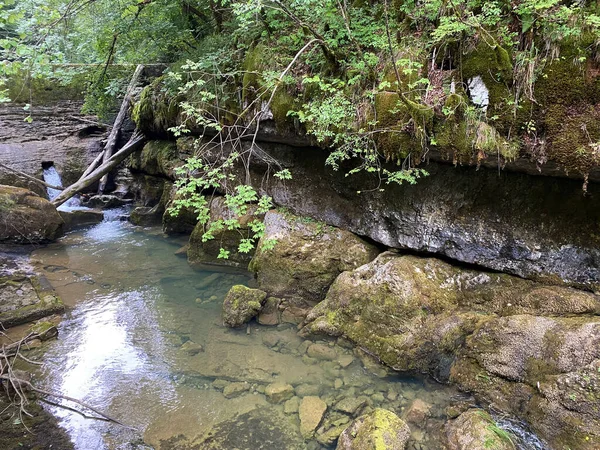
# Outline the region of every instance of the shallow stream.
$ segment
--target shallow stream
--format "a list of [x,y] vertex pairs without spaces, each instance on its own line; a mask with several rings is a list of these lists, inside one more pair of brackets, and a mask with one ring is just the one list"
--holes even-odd
[[46,366],[39,382],[45,387],[93,405],[137,430],[133,431],[113,423],[87,419],[72,411],[60,408],[51,408],[72,438],[78,450],[145,448],[141,442],[162,449],[329,449],[326,440],[304,440],[300,434],[297,400],[272,404],[264,394],[267,385],[276,381],[293,385],[295,397],[318,394],[329,406],[319,430],[350,423],[352,409],[358,402],[373,408],[379,406],[395,411],[401,416],[416,398],[431,406],[429,417],[418,426],[413,425],[409,450],[440,449],[437,437],[445,420],[445,407],[459,395],[455,390],[428,380],[399,377],[371,364],[344,342],[322,342],[335,357],[325,360],[312,359],[304,353],[310,343],[297,336],[295,325],[265,327],[253,322],[247,329],[231,330],[221,324],[221,300],[234,284],[253,284],[249,274],[242,272],[212,272],[192,269],[183,258],[174,254],[182,242],[164,238],[158,229],[141,229],[118,219],[122,212],[116,211],[100,224],[89,229],[69,234],[57,243],[34,252],[32,260],[53,285],[69,309],[59,328],[59,339],[48,344],[43,357]]

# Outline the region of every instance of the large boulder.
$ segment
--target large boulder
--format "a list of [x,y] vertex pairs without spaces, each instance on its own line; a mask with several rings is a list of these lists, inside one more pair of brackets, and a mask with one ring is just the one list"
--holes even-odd
[[311,219],[298,217],[286,212],[270,211],[265,216],[265,231],[258,244],[255,255],[249,267],[256,275],[259,286],[273,296],[280,298],[292,299],[291,304],[305,310],[324,298],[329,287],[340,273],[354,269],[373,260],[378,253],[377,248],[349,232],[335,228]]
[[482,410],[476,409],[472,409],[463,413],[457,418],[449,422],[446,426],[446,430],[447,446],[448,450],[485,450],[489,449],[502,450],[515,450],[515,446],[511,437],[508,433],[497,426],[489,414]]
[[49,242],[56,239],[62,234],[64,222],[55,207],[47,200],[26,189],[9,186],[0,185],[0,242],[8,243],[27,244]]
[[351,425],[343,431],[339,438],[336,450],[404,450],[409,439],[410,435],[410,430],[407,424],[391,411],[378,408],[367,414],[360,417],[353,421]]
[[249,321],[258,315],[266,299],[267,295],[265,292],[258,289],[252,289],[242,285],[237,285],[232,287],[227,294],[223,303],[223,320],[226,325],[233,328],[241,326]]
[[[249,227],[249,223],[256,220],[262,221],[264,215],[256,213],[258,205],[249,205],[245,214],[239,216],[234,214],[227,205],[224,197],[216,197],[210,200],[210,217],[207,224],[197,224],[193,230],[189,240],[188,257],[188,262],[193,265],[200,264],[215,264],[246,268],[253,257],[254,251],[244,252],[239,252],[239,246],[242,239],[252,237],[253,233]],[[231,230],[223,228],[214,233],[213,239],[205,240],[203,238],[206,231],[214,224],[233,219],[237,221],[239,227]],[[230,253],[228,258],[218,258],[222,248]]]
[[[536,432],[557,447],[597,448],[600,435],[600,418],[588,411],[600,411],[599,388],[586,369],[600,360],[600,336],[599,297],[593,294],[562,287],[549,287],[508,275],[467,270],[435,259],[400,255],[387,251],[371,263],[340,275],[331,287],[325,300],[315,307],[307,318],[303,333],[321,333],[348,338],[389,366],[400,371],[429,373],[438,379],[454,381],[461,389],[475,393],[479,400],[528,421]],[[560,394],[569,379],[574,391],[567,391],[572,398]],[[581,399],[575,408],[571,398]]]

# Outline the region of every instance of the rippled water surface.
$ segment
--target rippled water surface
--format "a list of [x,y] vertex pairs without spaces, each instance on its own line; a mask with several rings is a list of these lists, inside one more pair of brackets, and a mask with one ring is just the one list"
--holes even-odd
[[[70,307],[66,319],[61,323],[59,339],[49,345],[44,357],[46,364],[42,382],[46,387],[85,401],[137,430],[133,431],[111,423],[87,419],[72,411],[52,408],[80,450],[142,448],[141,442],[163,449],[211,448],[232,449],[327,449],[326,441],[304,440],[300,435],[298,414],[292,404],[270,404],[264,394],[265,386],[276,381],[292,384],[296,396],[319,395],[329,406],[319,431],[348,423],[352,417],[335,406],[342,400],[358,398],[371,407],[381,406],[402,414],[416,398],[431,404],[430,417],[418,427],[411,424],[413,434],[409,449],[438,449],[437,436],[445,419],[444,408],[456,395],[455,391],[432,382],[398,377],[364,361],[348,346],[325,342],[337,355],[332,361],[317,361],[304,354],[308,342],[297,336],[295,326],[264,327],[252,322],[248,329],[232,330],[221,325],[221,302],[231,285],[253,283],[247,273],[208,272],[191,269],[185,259],[174,254],[182,243],[166,239],[156,230],[138,228],[116,219],[120,215],[118,211],[109,215],[111,219],[85,231],[70,234],[57,243],[36,252],[32,258]],[[229,382],[247,383],[227,399],[222,392]]]

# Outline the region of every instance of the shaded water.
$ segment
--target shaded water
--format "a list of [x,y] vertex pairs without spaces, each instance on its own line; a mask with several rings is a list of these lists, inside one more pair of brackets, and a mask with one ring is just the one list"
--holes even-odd
[[[319,395],[329,406],[321,426],[342,426],[351,420],[350,414],[336,409],[339,402],[358,399],[373,407],[381,406],[402,414],[417,397],[431,405],[430,417],[418,427],[411,424],[413,434],[409,449],[439,449],[438,435],[445,419],[444,408],[458,394],[450,388],[425,380],[402,378],[364,362],[349,346],[322,342],[337,355],[330,361],[317,361],[304,354],[307,345],[292,326],[264,327],[252,322],[248,330],[231,330],[221,324],[221,303],[231,285],[253,283],[247,273],[208,272],[191,269],[184,259],[173,254],[181,243],[164,239],[157,230],[144,230],[118,220],[118,210],[104,222],[87,230],[70,234],[57,243],[35,252],[33,259],[71,309],[62,323],[58,340],[50,344],[43,358],[47,364],[41,382],[47,387],[95,406],[140,431],[132,431],[111,423],[90,420],[65,409],[53,409],[79,449],[139,448],[122,444],[142,440],[160,449],[212,448],[233,449],[319,449],[328,447],[313,440],[306,441],[300,436],[298,413],[291,404],[270,404],[264,394],[265,386],[276,381],[292,384],[296,396]],[[227,388],[230,382],[241,383]]]

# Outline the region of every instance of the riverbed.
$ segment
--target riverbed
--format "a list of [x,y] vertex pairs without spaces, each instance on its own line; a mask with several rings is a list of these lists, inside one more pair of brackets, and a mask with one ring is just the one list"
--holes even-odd
[[[407,449],[438,449],[448,404],[458,401],[470,401],[451,388],[425,378],[402,377],[378,365],[343,341],[317,341],[328,357],[319,359],[308,356],[305,349],[313,343],[298,336],[292,323],[269,327],[253,322],[246,328],[233,330],[223,326],[221,318],[222,301],[230,287],[237,284],[253,285],[251,274],[217,269],[193,269],[176,251],[182,244],[181,240],[164,237],[159,229],[137,227],[120,219],[124,212],[118,210],[107,214],[107,220],[93,227],[68,234],[57,242],[33,253],[32,260],[37,269],[48,278],[69,309],[60,325],[58,339],[48,344],[42,358],[46,364],[38,380],[45,388],[79,399],[114,417],[131,429],[114,423],[86,418],[72,410],[49,407],[80,450],[136,448],[185,449],[199,448],[242,449],[325,449],[334,447],[321,436],[320,443],[314,438],[304,439],[300,433],[297,403],[304,395],[318,396],[327,403],[327,410],[315,436],[320,436],[328,429],[348,424],[361,409],[379,407],[389,409],[402,416],[416,400],[422,401],[428,409],[421,424],[411,424],[412,436]],[[265,388],[275,382],[294,387],[289,399],[275,403],[265,395]]]

